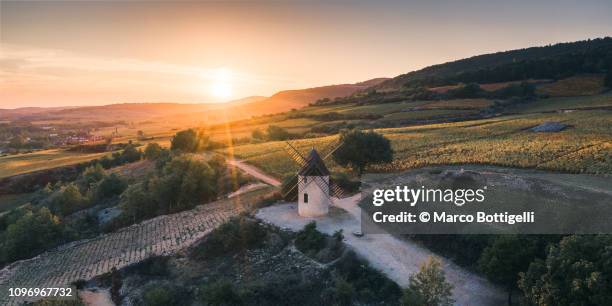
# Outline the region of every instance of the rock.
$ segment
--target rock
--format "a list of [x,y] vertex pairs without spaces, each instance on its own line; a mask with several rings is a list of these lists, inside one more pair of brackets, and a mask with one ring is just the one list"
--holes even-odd
[[567,127],[567,125],[557,122],[552,122],[548,121],[550,122],[545,122],[541,124],[530,129],[533,132],[557,132],[561,131]]

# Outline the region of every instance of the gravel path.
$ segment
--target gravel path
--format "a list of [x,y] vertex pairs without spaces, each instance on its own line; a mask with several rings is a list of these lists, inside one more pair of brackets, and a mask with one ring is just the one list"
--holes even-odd
[[295,231],[301,230],[307,223],[313,220],[317,222],[317,228],[324,233],[331,234],[340,229],[344,230],[345,243],[352,247],[357,253],[365,258],[376,268],[403,287],[408,286],[410,275],[418,271],[420,265],[431,255],[441,260],[448,282],[454,286],[453,295],[457,305],[504,305],[506,301],[506,295],[504,291],[493,285],[485,279],[458,266],[446,259],[438,256],[427,249],[409,241],[401,240],[387,234],[367,235],[359,238],[350,233],[360,230],[360,211],[357,205],[360,195],[347,198],[334,200],[334,206],[342,209],[332,209],[328,216],[316,218],[305,218],[297,215],[297,203],[288,203],[267,207],[258,211],[256,216],[263,221],[288,229]]

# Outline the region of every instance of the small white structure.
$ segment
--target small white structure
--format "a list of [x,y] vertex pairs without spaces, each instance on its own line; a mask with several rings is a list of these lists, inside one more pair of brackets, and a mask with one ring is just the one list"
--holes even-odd
[[329,187],[329,172],[323,161],[314,148],[310,152],[302,169],[298,173],[298,215],[306,217],[313,217],[326,215],[328,213],[330,204]]

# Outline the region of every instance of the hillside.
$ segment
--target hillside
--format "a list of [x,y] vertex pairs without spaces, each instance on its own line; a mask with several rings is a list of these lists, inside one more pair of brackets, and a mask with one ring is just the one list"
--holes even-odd
[[461,82],[489,83],[513,81],[525,79],[556,79],[568,77],[580,73],[603,73],[611,70],[612,64],[612,37],[580,41],[491,53],[431,66],[395,77],[373,86],[367,90],[388,91],[394,91],[411,86],[440,86],[449,85]]
[[0,109],[0,120],[11,121],[17,120],[34,121],[61,120],[96,121],[120,120],[129,121],[166,120],[171,119],[194,123],[203,121],[216,122],[248,118],[254,115],[259,115],[282,112],[303,107],[319,99],[327,97],[331,98],[348,96],[356,92],[378,84],[388,78],[377,78],[354,84],[344,84],[324,86],[304,89],[288,90],[281,91],[269,97],[257,96],[251,96],[223,103],[200,103],[196,104],[180,103],[125,103],[96,106],[69,107],[59,108],[34,108]]
[[247,105],[240,111],[247,112],[252,115],[258,115],[288,111],[288,110],[301,108],[319,99],[326,98],[333,99],[337,97],[344,97],[372,86],[375,86],[389,79],[387,78],[377,78],[353,84],[344,84],[324,86],[305,89],[291,90],[285,90],[277,93],[268,98]]

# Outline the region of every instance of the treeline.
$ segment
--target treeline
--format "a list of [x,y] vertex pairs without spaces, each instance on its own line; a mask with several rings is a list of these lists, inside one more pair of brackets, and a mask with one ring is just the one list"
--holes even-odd
[[[537,97],[535,84],[526,82],[511,83],[502,88],[492,91],[488,91],[481,88],[479,84],[475,83],[462,84],[445,92],[436,92],[420,85],[393,92],[378,92],[374,90],[365,95],[345,97],[327,101],[319,100],[312,105],[330,105],[352,103],[359,105],[394,103],[405,101],[430,100],[447,100],[458,99],[481,98],[500,100],[519,100],[527,101]],[[342,120],[341,117],[336,120]],[[370,119],[378,119],[376,118],[367,118]]]
[[374,120],[382,118],[383,116],[378,114],[364,113],[347,113],[329,112],[317,114],[313,114],[302,112],[298,112],[294,113],[290,113],[287,117],[291,119],[300,118],[306,118],[321,121],[349,120],[357,120],[361,119]]
[[127,188],[127,181],[112,173],[108,175],[99,163],[85,169],[75,181],[66,183],[60,182],[48,185],[37,192],[35,197],[30,203],[9,212],[0,218],[0,248],[5,251],[0,256],[0,264],[11,262],[19,259],[28,258],[60,244],[79,239],[95,236],[99,230],[97,218],[94,214],[84,213],[79,215],[75,213],[100,205],[118,200],[118,196]]
[[[204,134],[191,130],[179,131],[172,141],[171,149],[165,149],[156,143],[149,143],[143,151],[131,143],[125,146],[123,151],[72,168],[77,174],[69,176],[67,180],[58,180],[41,188],[38,180],[26,181],[35,184],[23,188],[28,189],[37,189],[35,196],[29,203],[0,216],[0,265],[17,260],[31,257],[64,243],[97,235],[101,232],[113,230],[151,217],[192,208],[197,205],[212,201],[224,194],[235,190],[250,180],[245,175],[228,169],[222,156],[214,155],[207,157],[190,153],[208,150],[217,146]],[[107,170],[113,167],[142,160],[143,158],[149,160],[155,168],[143,177],[127,179]],[[97,215],[100,210],[109,207],[120,207],[120,215],[107,223],[101,224]]]
[[461,265],[478,270],[494,282],[501,285],[507,290],[509,304],[513,293],[521,292],[521,303],[527,305],[610,305],[612,301],[612,270],[610,270],[610,248],[612,244],[612,235],[573,235],[569,236],[553,235],[506,235],[494,236],[472,235],[416,235],[410,237],[423,243],[429,248],[450,258]]
[[223,157],[216,155],[208,159],[190,154],[179,154],[157,159],[157,171],[149,175],[140,182],[131,185],[120,197],[120,206],[122,210],[122,217],[116,221],[124,225],[160,215],[186,210],[202,204],[216,200],[219,196],[236,190],[247,182],[248,178],[238,173],[230,173]]
[[612,69],[612,37],[596,39],[515,50],[482,55],[447,63],[432,66],[413,72],[408,73],[382,83],[380,87],[392,84],[409,88],[417,86],[430,87],[472,82],[481,83],[487,83],[513,81],[529,79],[557,79],[564,78],[581,73],[606,73]]

